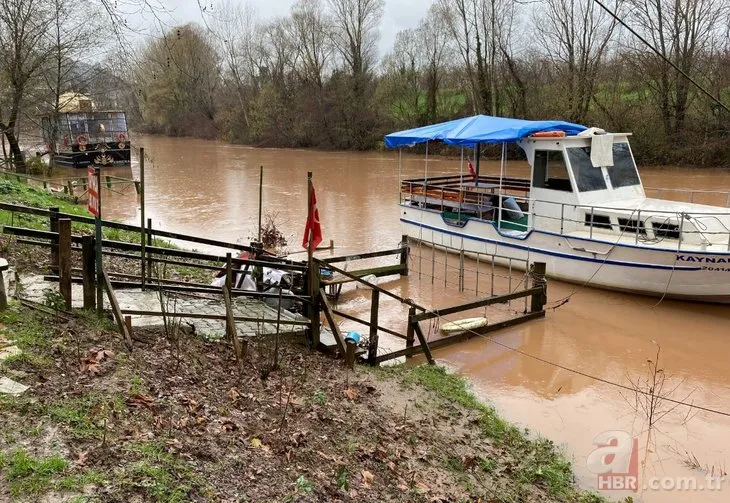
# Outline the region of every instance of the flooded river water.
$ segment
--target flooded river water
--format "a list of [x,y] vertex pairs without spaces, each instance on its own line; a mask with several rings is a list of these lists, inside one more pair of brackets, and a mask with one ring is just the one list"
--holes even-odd
[[[647,447],[644,441],[649,423],[635,394],[610,383],[631,386],[647,376],[648,359],[654,359],[659,345],[661,349],[660,365],[666,378],[663,394],[671,398],[726,413],[730,412],[730,307],[658,300],[550,281],[549,304],[570,296],[569,302],[548,312],[546,318],[437,351],[435,357],[469,378],[478,392],[508,419],[564,446],[584,487],[596,488],[597,479],[586,467],[586,457],[594,448],[592,439],[605,430],[623,430],[640,438],[641,485],[652,483],[667,488],[681,483],[680,477],[695,479],[696,491],[648,490],[637,493],[607,492],[608,497],[632,495],[635,501],[730,501],[730,482],[725,481],[721,490],[707,490],[705,472],[724,473],[730,454],[730,416],[682,406],[667,402],[656,404],[654,417],[661,417],[651,428],[653,439]],[[274,214],[292,249],[299,250],[306,214],[306,173],[313,172],[325,242],[334,239],[337,254],[395,248],[400,240],[397,153],[327,153],[307,151],[250,148],[209,141],[144,136],[135,145],[146,147],[146,211],[155,227],[230,241],[249,242],[256,231],[259,165],[264,165],[264,207]],[[730,170],[675,168],[640,168],[645,186],[730,190]],[[387,283],[383,286],[432,308],[475,298],[449,286],[413,275]],[[139,211],[133,194],[108,196],[106,217],[138,223]],[[404,309],[386,302],[381,324],[404,324]],[[458,160],[436,159],[430,163],[429,172],[456,173],[459,169]],[[409,155],[404,161],[403,176],[422,176],[423,160]],[[130,168],[114,168],[118,175],[138,177],[138,160]],[[511,175],[525,174],[525,164],[516,161],[508,166]],[[498,172],[498,164],[484,163],[483,171]],[[353,295],[348,302],[354,304],[367,301]],[[696,468],[686,466],[691,457]]]

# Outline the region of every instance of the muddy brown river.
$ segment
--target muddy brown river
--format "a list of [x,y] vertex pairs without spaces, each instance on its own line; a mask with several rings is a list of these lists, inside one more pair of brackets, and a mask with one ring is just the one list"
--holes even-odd
[[[580,485],[590,489],[597,488],[597,476],[586,467],[595,437],[605,431],[622,430],[639,439],[639,492],[605,491],[607,497],[633,496],[635,501],[730,501],[730,481],[705,477],[726,473],[730,451],[730,307],[666,301],[549,281],[549,306],[569,296],[569,302],[547,312],[547,317],[434,352],[437,359],[471,380],[476,391],[507,419],[562,445],[574,464]],[[135,146],[146,147],[146,212],[157,228],[246,243],[256,234],[259,166],[264,165],[263,203],[289,241],[289,250],[299,251],[306,214],[306,174],[313,171],[325,243],[333,239],[336,255],[395,248],[401,237],[398,207],[398,157],[396,152],[370,153],[316,152],[301,150],[260,149],[202,140],[139,136]],[[721,190],[730,190],[730,169],[639,168],[645,186]],[[453,283],[412,273],[408,278],[385,281],[381,286],[433,308],[475,298],[475,292],[459,293]],[[666,379],[662,396],[716,411],[708,411],[664,401],[653,404],[655,422],[650,429],[645,399],[633,391],[620,388],[611,383],[649,390],[642,382],[660,346],[659,366]],[[106,195],[106,217],[138,223],[139,207],[133,192]],[[385,301],[380,324],[401,329],[406,311],[398,303]],[[368,296],[354,292],[345,293],[339,306],[357,311],[369,309]],[[423,176],[424,163],[419,156],[404,156],[403,176]],[[458,160],[432,159],[428,173],[457,173]],[[137,158],[131,168],[114,168],[115,175],[139,177]],[[527,166],[517,161],[508,164],[509,174],[525,175]],[[482,172],[498,173],[498,163],[483,163]],[[430,251],[420,250],[425,260],[437,262]]]

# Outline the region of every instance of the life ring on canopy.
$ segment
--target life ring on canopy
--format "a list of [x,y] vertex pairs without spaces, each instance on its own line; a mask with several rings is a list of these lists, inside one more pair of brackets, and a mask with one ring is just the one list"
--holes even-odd
[[127,137],[125,133],[121,132],[117,134],[117,139],[119,143],[124,143],[127,139]]
[[76,139],[78,144],[81,146],[85,146],[88,145],[88,141],[89,141],[87,136],[83,134],[79,134]]
[[541,132],[536,132],[531,135],[532,136],[538,138],[556,138],[565,137],[566,135],[564,131],[543,131]]

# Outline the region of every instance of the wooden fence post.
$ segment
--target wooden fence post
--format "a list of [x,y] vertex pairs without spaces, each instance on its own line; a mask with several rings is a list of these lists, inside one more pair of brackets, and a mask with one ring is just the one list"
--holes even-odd
[[225,284],[229,290],[232,289],[233,280],[232,277],[232,255],[229,251],[226,255],[226,275]]
[[356,357],[357,346],[353,340],[349,339],[346,342],[346,357],[345,359],[347,367],[354,370]]
[[146,261],[146,252],[145,247],[146,243],[145,232],[145,194],[144,190],[145,172],[145,155],[144,147],[140,147],[139,159],[140,181],[135,183],[136,191],[140,199],[140,242],[141,248],[140,257],[141,281],[143,291],[146,287],[146,276],[147,272]]
[[[58,248],[58,238],[57,236],[52,239],[51,254],[51,269],[54,274],[57,274],[58,270],[59,261]],[[49,208],[50,213],[49,220],[49,230],[54,233],[58,233],[58,215],[59,211],[60,211],[58,207]]]
[[59,290],[65,300],[65,305],[67,312],[72,309],[71,263],[71,220],[67,218],[62,218],[58,220],[58,243],[59,265]]
[[[414,323],[411,318],[414,316],[416,311],[414,306],[409,309],[406,337],[406,348],[412,348],[414,344],[415,334],[414,329]],[[412,356],[407,356],[407,359],[411,357]]]
[[408,235],[402,235],[401,244],[400,265],[401,263],[402,269],[400,275],[403,276],[408,276],[409,272],[408,267],[408,260],[409,246]]
[[[257,291],[262,291],[263,283],[263,267],[259,265],[253,267],[254,279],[257,287]],[[254,242],[250,242],[250,246],[254,251],[254,258],[260,261],[263,255],[263,246],[261,242],[252,241]]]
[[547,293],[546,295],[547,283],[545,278],[546,270],[546,264],[543,262],[534,262],[532,268],[531,275],[533,284],[532,287],[542,287],[542,292],[538,294],[533,294],[531,298],[531,312],[537,312],[542,311],[547,301]]
[[[147,237],[147,246],[152,246],[152,219],[148,217],[147,222],[147,226],[145,230]],[[148,276],[148,280],[151,280],[153,272],[152,269],[151,253],[146,251],[147,265],[146,267]]]
[[376,362],[379,339],[378,330],[379,292],[378,290],[372,289],[370,325],[368,352],[368,363],[372,366],[376,366]]
[[96,289],[95,268],[95,260],[94,237],[90,235],[82,236],[82,266],[83,288],[83,305],[84,309],[95,309],[95,293]]

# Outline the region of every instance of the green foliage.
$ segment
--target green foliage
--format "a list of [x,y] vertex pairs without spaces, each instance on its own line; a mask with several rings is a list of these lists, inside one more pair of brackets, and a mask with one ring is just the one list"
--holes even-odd
[[65,309],[66,305],[65,299],[59,290],[51,288],[47,288],[43,290],[43,296],[42,300],[42,304],[57,312]]
[[328,398],[326,393],[322,390],[319,389],[315,390],[310,400],[311,402],[319,405],[323,405],[327,403]]
[[344,491],[349,491],[350,487],[349,476],[350,478],[350,474],[344,467],[340,467],[337,473],[336,481],[338,488]]
[[307,479],[302,475],[296,480],[295,484],[297,492],[304,494],[312,493],[313,488],[313,484]]

